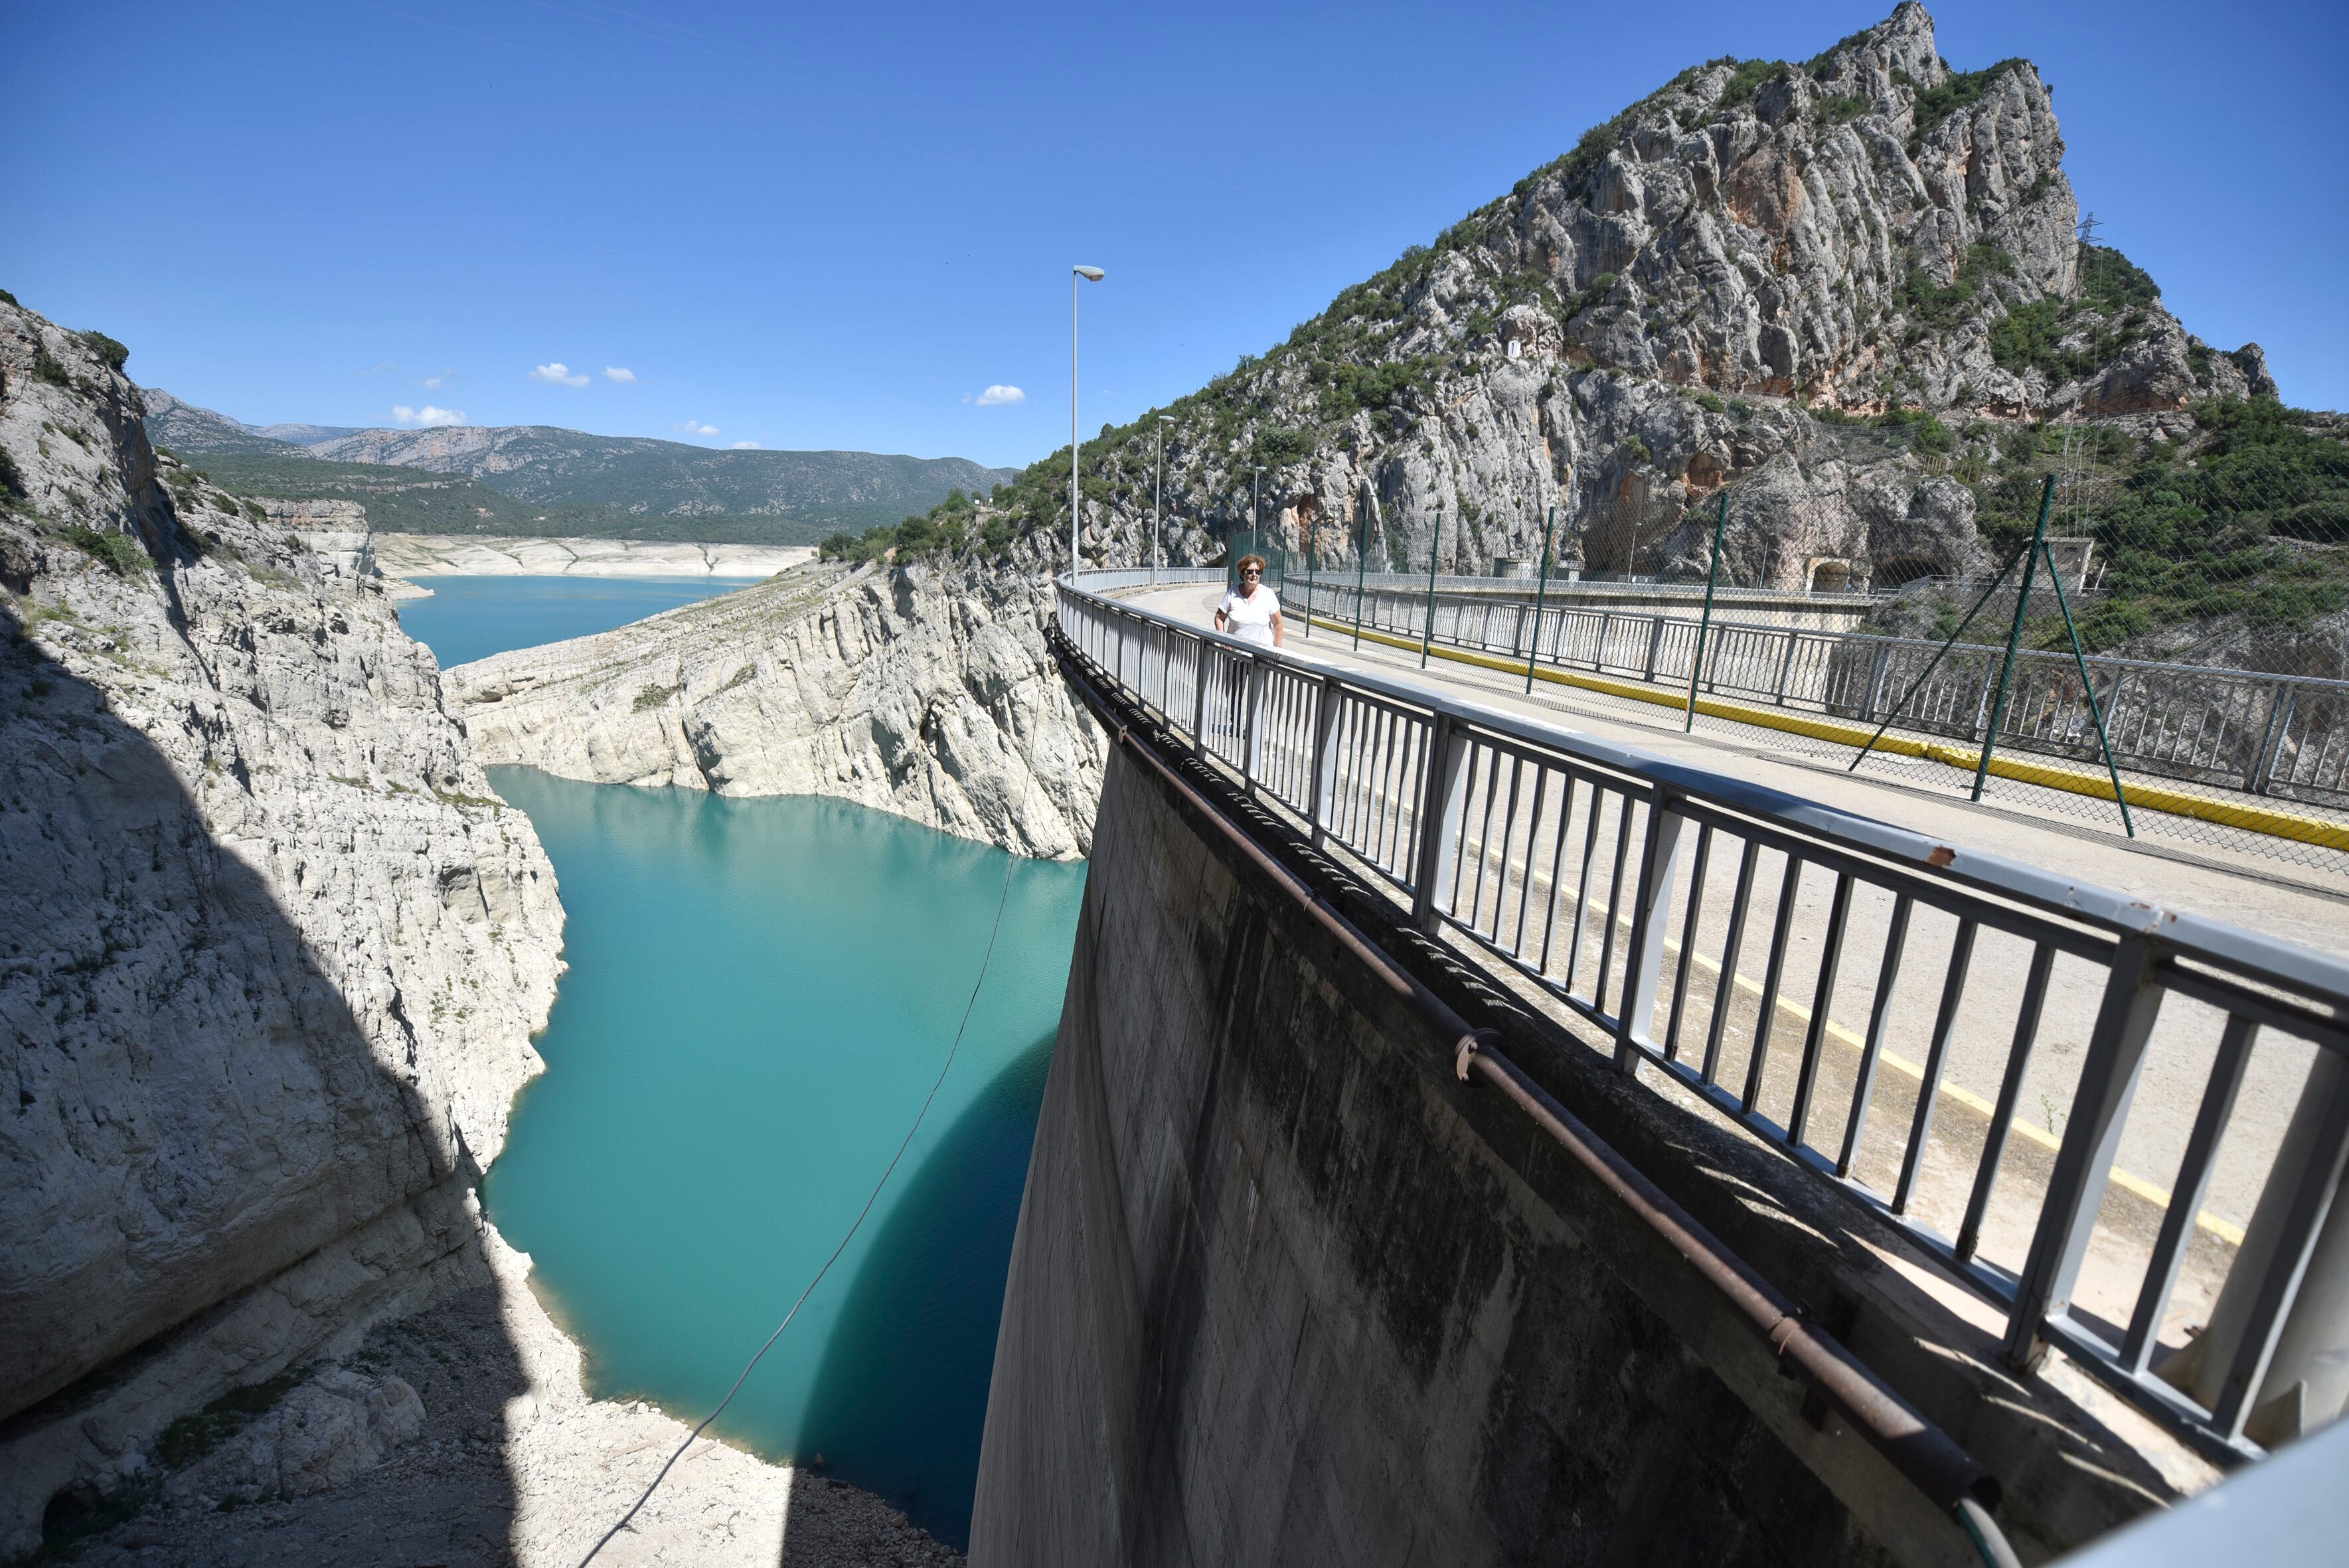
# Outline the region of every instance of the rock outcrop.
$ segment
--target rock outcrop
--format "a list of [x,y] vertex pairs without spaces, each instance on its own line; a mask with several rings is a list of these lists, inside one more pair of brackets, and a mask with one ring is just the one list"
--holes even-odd
[[[1255,527],[1337,569],[1367,552],[1373,568],[1485,572],[1495,555],[1532,556],[1555,505],[1560,565],[1594,573],[1672,570],[1707,531],[1682,525],[1728,483],[1745,490],[1741,584],[1803,589],[1819,573],[1862,587],[1969,570],[1976,549],[1970,487],[1932,481],[1957,470],[1992,484],[2010,462],[1998,434],[2016,419],[2102,418],[2276,392],[2257,345],[2219,353],[2184,331],[2147,277],[2114,251],[2082,242],[2050,89],[2023,59],[1961,73],[1939,57],[1930,16],[1914,0],[1807,62],[1722,60],[1690,67],[1489,204],[1339,298],[1282,344],[1164,410],[1167,560],[1216,560],[1232,532]],[[1159,429],[1155,411],[1084,445],[1083,553],[1108,565],[1147,559]],[[1038,466],[998,502],[1041,539],[1068,537],[1066,453]],[[1889,413],[1914,422],[1862,433],[1841,422]],[[1260,464],[1262,511],[1254,514],[1249,469]]]
[[118,345],[63,330],[7,301],[0,312],[0,1052],[9,1088],[0,1127],[0,1554],[33,1545],[53,1499],[134,1474],[163,1426],[227,1390],[347,1342],[373,1318],[424,1302],[467,1273],[469,1186],[502,1144],[512,1094],[540,1066],[529,1040],[554,997],[563,921],[553,872],[526,817],[496,800],[441,693],[436,667],[367,580],[336,576],[291,532],[151,449]]
[[1040,634],[1050,591],[1034,577],[819,564],[596,636],[504,654],[447,672],[481,758],[592,781],[700,788],[729,795],[823,794],[892,811],[927,825],[1037,857],[1063,858],[1087,853],[1105,752],[1104,736],[1063,686]]
[[[688,1426],[643,1402],[590,1398],[584,1387],[581,1350],[556,1327],[526,1283],[531,1261],[483,1230],[484,1283],[452,1295],[431,1310],[376,1326],[347,1360],[285,1376],[179,1425],[159,1448],[171,1470],[149,1480],[150,1504],[129,1523],[74,1543],[85,1568],[375,1568],[387,1563],[500,1563],[514,1568],[574,1568],[686,1439]],[[698,1568],[953,1568],[962,1560],[877,1496],[706,1439],[697,1443],[599,1563],[689,1563]]]

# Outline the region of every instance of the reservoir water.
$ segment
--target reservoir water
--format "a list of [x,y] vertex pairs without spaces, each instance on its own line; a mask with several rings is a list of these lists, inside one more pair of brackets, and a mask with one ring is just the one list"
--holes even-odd
[[936,1079],[978,972],[1009,869],[1001,930],[961,1047],[923,1128],[856,1239],[719,1422],[719,1432],[774,1460],[824,1456],[827,1473],[887,1497],[943,1541],[965,1545],[1004,1280],[1081,895],[1082,864],[1026,861],[868,809],[809,798],[728,799],[693,791],[580,784],[523,769],[495,769],[495,788],[531,816],[554,863],[567,915],[566,975],[541,1047],[548,1069],[520,1096],[508,1144],[483,1184],[484,1205],[510,1243],[533,1254],[539,1294],[587,1351],[592,1392],[651,1399],[688,1421],[706,1414],[844,1233]]
[[[530,815],[554,865],[566,913],[565,975],[540,1047],[548,1069],[519,1096],[507,1146],[483,1182],[483,1202],[508,1241],[534,1257],[534,1288],[585,1350],[592,1392],[651,1399],[690,1423],[706,1415],[848,1229],[936,1079],[968,1003],[970,1023],[935,1104],[861,1232],[719,1422],[719,1434],[774,1460],[825,1460],[824,1472],[888,1498],[943,1541],[965,1546],[1004,1281],[1083,887],[1082,864],[1028,861],[867,809],[810,798],[727,799],[695,791],[587,785],[515,767],[490,770],[499,793]],[[448,665],[512,647],[594,632],[726,589],[707,579],[436,578],[436,597],[402,605],[402,623]],[[973,1004],[999,900],[1003,921]]]
[[505,575],[449,576],[418,579],[434,596],[401,602],[396,607],[404,630],[430,648],[443,669],[518,647],[533,646],[606,631],[652,614],[749,585],[753,578],[668,577],[638,579]]

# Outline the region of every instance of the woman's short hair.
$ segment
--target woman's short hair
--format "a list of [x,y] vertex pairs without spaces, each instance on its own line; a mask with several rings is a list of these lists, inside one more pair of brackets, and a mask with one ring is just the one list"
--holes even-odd
[[1236,564],[1236,572],[1244,573],[1252,563],[1261,574],[1268,567],[1267,558],[1256,553],[1249,553],[1241,557]]

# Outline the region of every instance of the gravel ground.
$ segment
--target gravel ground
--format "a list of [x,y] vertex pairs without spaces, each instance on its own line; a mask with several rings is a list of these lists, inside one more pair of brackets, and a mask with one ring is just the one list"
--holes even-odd
[[[425,1409],[421,1428],[355,1478],[325,1491],[241,1504],[212,1484],[233,1435],[209,1465],[200,1460],[154,1485],[148,1506],[124,1522],[55,1553],[92,1568],[572,1568],[655,1473],[688,1428],[651,1406],[587,1399],[580,1378],[580,1352],[550,1320],[527,1286],[528,1262],[491,1232],[484,1235],[494,1281],[420,1315],[378,1327],[342,1368],[386,1387],[394,1377],[412,1387]],[[642,1515],[595,1559],[609,1568],[657,1563],[804,1568],[957,1565],[964,1560],[873,1494],[704,1439],[678,1465]]]

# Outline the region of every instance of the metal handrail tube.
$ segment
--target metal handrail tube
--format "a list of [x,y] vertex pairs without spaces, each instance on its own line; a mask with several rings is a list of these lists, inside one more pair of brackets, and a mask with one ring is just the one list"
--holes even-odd
[[1440,1041],[1463,1082],[1474,1072],[1492,1083],[1731,1305],[1761,1340],[1934,1505],[1955,1515],[1964,1501],[1994,1508],[2001,1493],[1998,1480],[1834,1338],[1809,1323],[1799,1307],[1526,1074],[1499,1047],[1499,1031],[1474,1026],[1190,781],[1147,739],[1134,731],[1106,696],[1080,681],[1081,690],[1120,745],[1170,788],[1209,826],[1386,986]]
[[[1061,629],[1096,662],[1143,625],[1193,677],[1189,705],[1135,699],[1238,775],[1242,789],[1299,816],[1310,835],[1387,881],[1422,931],[1453,934],[1608,1035],[1625,1070],[1653,1065],[1909,1235],[1955,1278],[2008,1314],[2008,1357],[2023,1368],[2051,1343],[2211,1457],[2227,1463],[2261,1451],[2241,1436],[2240,1413],[2203,1410],[2073,1316],[2070,1302],[2107,1190],[2160,996],[2173,993],[2207,1006],[2228,1024],[2349,1056],[2349,964],[2334,956],[1822,804],[1408,682],[1318,664],[1176,622],[1062,583]],[[1782,1124],[1762,1104],[1764,1039],[1801,979],[1783,975],[1791,913],[1805,873],[1837,879],[1819,974],[1840,961],[1854,893],[1896,902],[1902,942],[1918,905],[1957,923],[1930,1054],[1908,1134],[1894,1149],[1902,1175],[1889,1198],[1852,1174],[1849,1127],[1840,1154],[1806,1140],[1833,985],[1813,985],[1795,1065],[1796,1109]],[[2055,954],[2103,972],[2106,990],[2046,1188],[2037,1198],[2028,1259],[2015,1274],[1973,1254],[2040,1023],[2035,1006],[2014,1023],[1986,1159],[1977,1161],[1961,1240],[1943,1235],[1910,1210],[1911,1186],[1948,1067],[1947,1046],[1977,932],[2032,945],[2036,993]],[[1679,846],[1694,827],[1701,869],[1715,834],[1744,841],[1700,1068],[1680,1051],[1688,951],[1682,948],[1664,1047],[1649,1037],[1671,946]],[[1740,980],[1763,999],[1738,1093],[1721,1040],[1749,903],[1775,886],[1767,981]],[[1888,999],[1920,947],[1910,942],[1882,963],[1850,1129],[1866,1120]],[[2262,1357],[2286,1336],[2302,1258],[2284,1256],[2245,1357]],[[2158,1323],[2178,1276],[2150,1269],[2127,1317]],[[1697,905],[1716,894],[1700,876],[1690,882],[1682,943],[1695,941]],[[2177,1179],[2189,1203],[2209,1171],[2189,1165]],[[1785,876],[1754,875],[1759,852],[1782,856]]]
[[[2222,950],[2234,948],[2230,936],[2251,944],[2239,952],[2272,950],[2309,961],[2305,981],[2277,973],[2287,983],[2331,986],[2349,1001],[2349,962],[2182,912],[2163,911],[2133,895],[2094,887],[2032,865],[1960,846],[1728,775],[1686,767],[1643,750],[1367,672],[1345,671],[1339,683],[1430,713],[1442,712],[1536,747],[1547,748],[1756,817],[1775,820],[1796,832],[1827,838],[1893,860],[1930,865],[1941,875],[2123,932],[2159,930],[2165,939],[2182,946],[2209,943]],[[1199,628],[1185,626],[1132,606],[1101,601],[1104,609],[1158,622],[1242,660],[1284,665],[1317,681],[1330,673],[1326,666]]]
[[1365,672],[1331,673],[1326,666],[1112,602],[1097,601],[1102,609],[1152,622],[1241,661],[1285,666],[1317,683],[1328,678],[1407,708],[1443,714],[1534,747],[1548,748],[1767,822],[1793,834],[1821,838],[1896,861],[1927,867],[1938,877],[2073,917],[2120,934],[2141,934],[2263,979],[2332,995],[2349,1011],[2349,961],[2188,912],[2166,910],[2130,894],[2094,886],[2033,865],[1960,846],[1733,776],[1691,768],[1634,748]]
[[[2313,676],[2283,676],[2228,666],[2212,666],[2104,655],[2090,655],[2091,667],[2100,672],[2116,669],[2232,679],[2250,679],[2260,683],[2349,695],[2349,680]],[[1859,632],[1833,632],[1804,628],[1793,628],[1717,618],[1714,624],[1721,629],[1736,628],[1775,637],[1792,634],[1828,641],[1856,640],[1868,645],[1934,649],[1941,645],[1930,640]],[[1552,605],[1552,615],[1584,615],[1640,616],[1639,611],[1583,611],[1571,606]],[[2017,654],[2020,660],[2040,659],[2068,665],[2073,655],[2025,649]],[[1995,644],[1960,644],[1953,653],[1998,654],[2002,645]],[[1085,574],[1087,588],[1094,588],[1096,579],[1116,574],[1089,570]],[[1418,595],[1388,594],[1373,587],[1371,597],[1411,598]],[[1664,615],[1665,619],[1695,624],[1695,616]],[[1438,604],[1453,603],[1439,591]],[[1701,595],[1701,583],[1694,590]]]
[[[2016,680],[2047,697],[2007,705],[1994,738],[1984,735],[1998,691],[1996,645],[1961,644],[1950,649],[1951,673],[1937,680],[1919,680],[1897,721],[1915,729],[2066,755],[2104,751],[2093,732],[2103,724],[2091,683],[2110,678],[2113,751],[2135,766],[2231,789],[2264,793],[2276,785],[2330,798],[2349,793],[2349,753],[2337,767],[2329,764],[2333,744],[2349,724],[2330,718],[2313,761],[2292,728],[2293,706],[2304,699],[2349,712],[2349,681],[2316,676],[2283,676],[2233,668],[2018,649],[2013,655]],[[1724,619],[1717,623],[1723,649],[1705,683],[1708,690],[1890,722],[1896,716],[1879,711],[1880,691],[1903,654],[1940,653],[1936,642],[1857,631],[1830,632]],[[1692,631],[1695,620],[1668,612],[1610,611],[1558,604],[1542,615],[1532,642],[1556,665],[1576,665],[1651,684],[1684,685],[1678,648],[1672,666],[1614,655],[1617,632],[1634,627],[1625,646],[1655,647],[1668,623]],[[1521,642],[1490,636],[1491,600],[1437,596],[1433,642],[1516,657]],[[1374,594],[1371,625],[1405,627],[1416,639],[1425,620],[1423,595]],[[2286,717],[2254,741],[2247,727],[2263,698],[2271,719],[2282,702]],[[2132,722],[2124,728],[2120,686],[2134,675]],[[1971,717],[1959,717],[1958,686],[1973,686]],[[1325,593],[1309,601],[1310,611],[1328,616],[1335,610]],[[1472,609],[1478,635],[1464,633]]]

